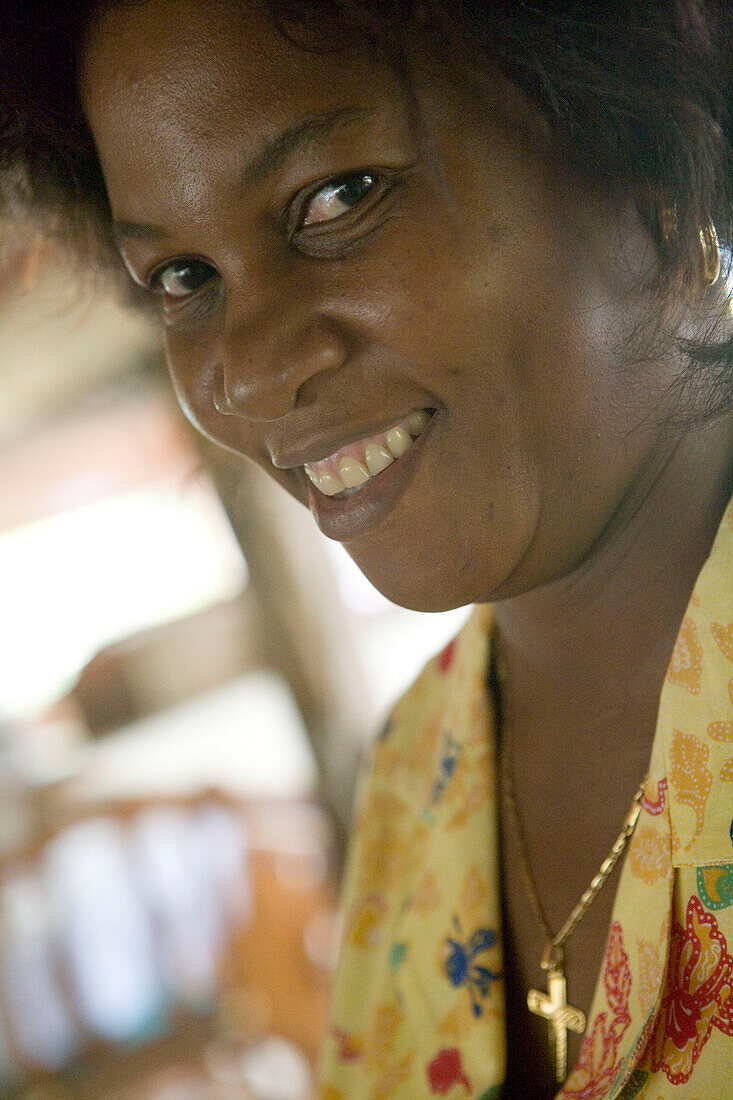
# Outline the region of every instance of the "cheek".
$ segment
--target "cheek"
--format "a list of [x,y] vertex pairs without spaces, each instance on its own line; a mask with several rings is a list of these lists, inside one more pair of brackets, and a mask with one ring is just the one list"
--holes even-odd
[[207,366],[206,349],[196,352],[196,341],[183,338],[166,331],[165,340],[167,366],[176,398],[183,412],[192,425],[203,434],[217,441],[217,419],[223,419],[217,412],[214,403],[215,371],[213,366]]
[[268,452],[255,426],[242,417],[221,414],[216,408],[217,372],[215,365],[206,367],[207,362],[216,362],[207,358],[205,347],[198,354],[193,350],[198,342],[170,332],[166,333],[167,364],[175,395],[184,414],[194,428],[211,442],[227,451],[238,460],[247,459],[255,463],[293,497],[308,508],[308,499],[306,487],[293,471],[276,469],[271,462]]
[[175,395],[184,414],[194,428],[213,442],[240,455],[258,460],[265,452],[245,419],[223,414],[216,408],[222,406],[221,373],[217,368],[217,360],[210,352],[206,341],[167,329],[165,339],[167,364]]
[[502,405],[487,398],[477,402],[461,374],[456,378],[463,390],[451,393],[440,438],[435,437],[426,447],[419,472],[400,501],[380,527],[346,546],[355,562],[382,593],[397,604],[422,611],[440,611],[509,594],[507,584],[526,557],[536,536],[541,512],[543,487],[535,453],[526,444],[511,402]]
[[196,394],[196,390],[191,384],[188,372],[182,364],[180,358],[171,353],[170,342],[166,339],[166,359],[169,375],[177,401],[184,414],[193,427],[204,434],[207,434],[202,421],[202,416],[205,406],[202,394]]

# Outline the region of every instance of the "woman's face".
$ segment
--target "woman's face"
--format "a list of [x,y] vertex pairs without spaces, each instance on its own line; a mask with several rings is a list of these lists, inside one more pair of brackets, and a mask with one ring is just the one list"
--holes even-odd
[[254,5],[225,0],[149,0],[113,6],[92,29],[82,62],[83,97],[103,167],[123,258],[133,277],[159,295],[171,374],[185,413],[208,437],[257,463],[312,511],[324,534],[341,541],[371,581],[395,602],[429,611],[505,597],[565,575],[585,559],[664,456],[664,437],[653,414],[670,377],[654,363],[632,369],[627,348],[645,307],[637,282],[653,262],[653,248],[631,206],[615,207],[562,169],[550,151],[540,118],[516,90],[498,77],[482,102],[426,55],[415,64],[414,103],[394,76],[353,51],[313,52],[288,41]]

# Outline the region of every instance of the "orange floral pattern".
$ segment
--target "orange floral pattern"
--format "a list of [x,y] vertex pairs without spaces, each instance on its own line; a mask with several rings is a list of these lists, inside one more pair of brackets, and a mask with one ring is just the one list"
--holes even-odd
[[733,742],[733,721],[717,721],[709,724],[707,728],[707,734],[713,740],[724,742]]
[[367,1064],[371,1064],[375,1068],[382,1067],[388,1061],[393,1049],[395,1039],[404,1021],[404,1012],[398,1004],[391,1000],[378,1005],[373,1015],[371,1031],[367,1047]]
[[391,1100],[395,1097],[397,1088],[409,1078],[415,1055],[415,1051],[411,1051],[396,1062],[389,1066],[381,1072],[370,1094],[371,1100]]
[[439,1035],[460,1042],[472,1029],[475,1025],[475,1018],[469,998],[465,998],[453,1007],[440,1022],[437,1029]]
[[481,911],[482,906],[487,897],[488,891],[485,880],[477,866],[473,865],[467,873],[461,894],[461,906],[464,911],[471,914]]
[[[726,625],[719,623],[711,623],[711,633],[723,655],[730,661],[733,662],[733,622]],[[729,697],[733,703],[733,678],[730,679],[728,687]]]
[[729,661],[733,662],[733,623],[725,624],[714,622],[711,625],[711,632],[714,639],[720,650]]
[[346,1100],[345,1095],[342,1089],[329,1084],[325,1084],[320,1091],[319,1100]]
[[668,677],[671,682],[695,695],[700,692],[701,684],[703,651],[698,639],[697,630],[694,622],[690,617],[686,617],[682,623],[671,659],[668,671]]
[[405,801],[397,796],[383,795],[377,800],[369,817],[360,823],[359,828],[365,833],[364,860],[361,869],[361,887],[365,892],[386,894],[401,878],[404,872],[408,855],[396,824],[408,813]]
[[650,885],[669,873],[670,869],[670,851],[669,844],[665,837],[650,826],[642,825],[637,828],[632,846],[629,851],[628,860],[632,873],[638,878]]
[[659,946],[640,938],[637,942],[637,955],[639,962],[638,998],[643,1012],[647,1013],[653,1008],[662,978],[662,965]]
[[719,773],[719,777],[722,782],[733,782],[733,756],[722,763]]
[[356,902],[350,918],[346,934],[354,946],[366,950],[377,947],[382,941],[384,933],[384,926],[389,911],[387,902],[383,895],[376,893],[370,893]]
[[703,827],[706,802],[712,785],[712,775],[707,766],[709,755],[709,747],[700,742],[697,737],[675,730],[673,736],[669,754],[670,766],[669,776],[679,802],[690,806],[695,812],[697,819],[697,826],[690,843],[696,839]]
[[410,907],[417,913],[427,914],[441,905],[442,898],[437,875],[432,871],[428,871],[423,874],[413,895],[410,902]]

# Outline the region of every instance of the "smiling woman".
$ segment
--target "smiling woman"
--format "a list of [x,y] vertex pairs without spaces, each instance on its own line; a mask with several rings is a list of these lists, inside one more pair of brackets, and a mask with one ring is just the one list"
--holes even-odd
[[4,150],[7,209],[29,211],[86,248],[87,260],[114,265],[161,316],[175,392],[191,421],[214,442],[258,464],[310,510],[324,534],[341,542],[374,585],[397,603],[424,610],[483,605],[397,707],[368,772],[345,888],[345,933],[323,1063],[324,1097],[459,1095],[491,1097],[717,1097],[733,1071],[733,908],[724,885],[732,863],[730,643],[733,618],[733,328],[727,280],[733,219],[732,17],[725,3],[477,3],[239,3],[234,0],[113,0],[44,20],[5,4]]

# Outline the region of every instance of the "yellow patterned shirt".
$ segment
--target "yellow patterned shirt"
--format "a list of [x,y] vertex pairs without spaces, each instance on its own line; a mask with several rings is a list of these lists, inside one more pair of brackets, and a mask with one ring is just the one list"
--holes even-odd
[[[479,606],[461,633],[425,670],[397,706],[375,749],[361,792],[344,889],[344,934],[333,994],[331,1023],[322,1054],[321,1100],[414,1100],[434,1096],[488,1100],[502,1097],[505,1053],[493,715],[486,685],[490,656],[490,609]],[[679,633],[662,694],[643,810],[623,864],[605,954],[578,1063],[557,1096],[566,1100],[722,1100],[733,1095],[733,506],[729,508],[694,590]]]

